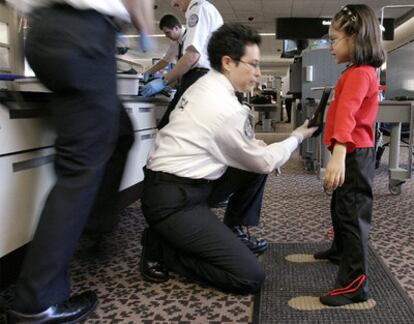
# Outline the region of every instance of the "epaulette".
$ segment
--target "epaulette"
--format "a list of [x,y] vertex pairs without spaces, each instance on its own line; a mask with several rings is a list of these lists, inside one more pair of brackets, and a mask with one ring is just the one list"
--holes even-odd
[[198,5],[198,2],[196,2],[188,9],[190,10],[194,7]]

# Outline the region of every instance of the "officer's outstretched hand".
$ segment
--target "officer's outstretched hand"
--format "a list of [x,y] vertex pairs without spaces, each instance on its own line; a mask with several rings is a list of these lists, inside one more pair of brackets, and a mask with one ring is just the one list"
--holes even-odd
[[308,128],[308,125],[309,121],[307,118],[304,123],[293,131],[291,134],[291,136],[293,136],[297,138],[299,143],[302,143],[303,140],[308,138],[312,136],[314,132],[319,128],[317,127],[312,127]]
[[150,37],[145,33],[140,33],[140,36],[138,37],[138,41],[140,49],[143,53],[149,52],[153,50],[155,46],[153,39]]
[[145,85],[141,91],[141,94],[146,97],[148,97],[158,93],[163,90],[166,86],[167,85],[165,81],[162,79],[155,79]]

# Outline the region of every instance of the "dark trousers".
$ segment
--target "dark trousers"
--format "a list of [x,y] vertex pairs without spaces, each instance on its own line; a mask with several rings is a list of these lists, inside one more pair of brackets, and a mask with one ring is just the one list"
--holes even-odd
[[[68,265],[86,221],[94,206],[102,206],[99,200],[111,195],[106,194],[96,200],[97,193],[117,193],[124,161],[133,137],[131,123],[121,107],[116,90],[115,31],[102,15],[92,10],[79,11],[64,5],[57,5],[36,10],[33,15],[26,42],[26,55],[29,63],[41,82],[56,94],[56,98],[50,105],[53,121],[57,131],[55,165],[57,180],[47,198],[33,239],[29,246],[17,284],[15,305],[16,309],[25,312],[39,312],[52,305],[67,300],[70,294],[70,281],[68,273]],[[107,171],[114,172],[113,179]]]
[[289,122],[291,121],[291,114],[293,99],[291,98],[286,98],[285,101],[285,106],[288,120],[287,118],[288,123]]
[[[367,275],[368,232],[371,224],[373,200],[372,186],[375,169],[375,150],[372,148],[355,149],[354,151],[346,155],[345,180],[343,186],[336,189],[333,194],[331,202],[331,214],[335,235],[332,247],[332,252],[340,257],[340,264],[337,276],[336,283],[336,287],[343,287],[362,275]],[[367,293],[368,287],[365,280],[363,288]]]
[[169,117],[171,113],[186,90],[200,78],[208,72],[208,69],[195,68],[190,70],[185,74],[183,76],[180,82],[180,85],[174,97],[170,103],[166,111],[157,126],[159,130],[164,127],[169,121]]
[[259,223],[262,203],[265,185],[267,178],[267,174],[259,174],[233,168],[229,166],[224,175],[214,182],[212,192],[208,199],[208,205],[212,206],[229,198],[225,214],[224,222],[227,226],[231,227],[239,225],[250,226],[257,226]]
[[[191,279],[209,284],[227,292],[242,293],[252,293],[259,289],[264,279],[264,271],[256,257],[210,209],[208,205],[225,192],[230,193],[227,189],[238,190],[249,187],[249,184],[256,189],[249,201],[253,203],[260,197],[266,179],[264,175],[250,173],[233,169],[223,177],[228,177],[225,181],[219,180],[212,182],[178,177],[168,174],[146,170],[144,193],[142,200],[142,208],[145,217],[150,226],[152,237],[147,243],[151,245],[151,250],[158,254],[170,269]],[[239,224],[246,218],[245,214],[251,212],[252,208],[246,203],[244,211],[239,205]],[[232,222],[236,223],[236,217],[232,214]],[[220,184],[227,184],[227,188],[223,188]]]

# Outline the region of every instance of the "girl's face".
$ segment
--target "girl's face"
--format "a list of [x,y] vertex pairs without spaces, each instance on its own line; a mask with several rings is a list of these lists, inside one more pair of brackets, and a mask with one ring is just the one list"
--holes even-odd
[[337,64],[343,63],[347,63],[351,61],[353,47],[354,45],[353,37],[347,35],[343,32],[337,30],[331,25],[329,29],[330,49],[331,54],[334,56]]

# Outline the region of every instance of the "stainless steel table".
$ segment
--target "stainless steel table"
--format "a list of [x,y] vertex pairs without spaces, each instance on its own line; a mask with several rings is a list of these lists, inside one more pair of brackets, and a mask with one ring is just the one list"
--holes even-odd
[[[401,193],[401,186],[406,180],[411,178],[412,170],[413,141],[414,119],[414,101],[387,101],[389,100],[380,102],[376,121],[389,123],[391,127],[389,157],[389,164],[388,168],[389,174],[389,189],[392,194],[397,195]],[[408,154],[407,161],[407,168],[405,169],[400,167],[400,144],[401,124],[403,123],[410,123],[410,128]],[[326,161],[329,161],[330,153],[322,143],[318,160],[320,167],[318,174],[318,178],[323,178],[324,174]],[[322,142],[322,135],[320,138]]]

